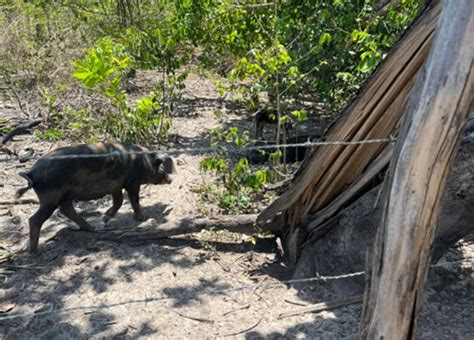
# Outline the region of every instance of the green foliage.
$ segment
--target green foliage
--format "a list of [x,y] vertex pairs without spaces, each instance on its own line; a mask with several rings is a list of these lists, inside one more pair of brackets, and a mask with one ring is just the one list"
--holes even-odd
[[96,122],[91,116],[86,109],[77,109],[68,106],[61,108],[57,103],[57,94],[51,94],[51,91],[46,88],[40,88],[40,92],[47,111],[46,121],[49,126],[50,127],[41,133],[38,129],[36,132],[36,136],[47,141],[55,141],[65,137],[77,142],[88,141],[95,142],[97,138],[95,136],[97,126]]
[[77,18],[72,8],[72,2],[68,0],[54,0],[50,1],[38,0],[27,1],[23,0],[5,0],[0,2],[0,55],[0,66],[4,66],[16,86],[30,88],[37,84],[50,84],[55,80],[68,78],[71,56],[95,39],[100,31]]
[[[282,16],[289,10],[292,14],[288,36],[299,34],[298,39],[291,45],[290,54],[298,55],[298,65],[302,73],[306,74],[305,81],[296,86],[304,93],[316,93],[318,99],[329,103],[337,110],[346,103],[359,88],[362,83],[381,61],[400,34],[414,18],[423,1],[415,0],[402,1],[397,8],[391,8],[383,18],[373,11],[373,4],[377,1],[357,1],[341,0],[332,2],[324,1],[307,2],[297,7],[289,5],[281,10]],[[298,26],[303,30],[299,33],[295,30]]]
[[130,57],[124,49],[124,46],[115,42],[110,38],[105,38],[94,48],[90,48],[86,49],[84,58],[72,62],[76,70],[73,74],[74,77],[82,82],[87,87],[91,89],[98,85],[103,86],[104,88],[112,86],[110,83],[120,83],[121,78],[129,66],[130,62]]
[[254,168],[250,166],[246,158],[241,158],[234,162],[228,159],[228,154],[227,145],[235,148],[247,146],[250,140],[247,131],[240,135],[237,128],[229,128],[228,130],[214,129],[211,131],[212,145],[221,147],[219,151],[207,157],[199,164],[202,171],[212,171],[217,177],[217,186],[214,188],[208,185],[203,185],[200,192],[201,198],[205,201],[216,201],[221,209],[225,212],[231,212],[235,213],[248,211],[254,198],[260,193],[266,184],[272,182],[275,178],[275,174],[270,168]]
[[[256,67],[260,55],[265,59],[273,58],[284,49],[289,69],[290,60],[302,75],[308,73],[307,81],[297,84],[307,92],[317,90],[322,98],[332,98],[331,89],[347,81],[336,75],[342,73],[348,73],[362,80],[384,56],[392,44],[412,20],[424,2],[420,0],[404,0],[381,17],[372,9],[377,0],[299,1],[273,2],[277,5],[254,7],[254,1],[244,0],[237,6],[234,0],[178,1],[158,1],[146,0],[138,2],[119,0],[96,1],[92,0],[71,1],[67,0],[43,1],[6,0],[0,4],[0,23],[9,30],[5,32],[7,46],[15,45],[14,57],[35,55],[40,59],[34,66],[35,73],[40,66],[47,72],[52,64],[45,60],[52,56],[51,51],[44,50],[55,47],[56,56],[69,49],[81,47],[99,38],[108,37],[120,42],[141,67],[164,67],[167,72],[178,69],[195,54],[205,65],[219,67],[247,58]],[[267,67],[262,70],[273,72],[271,62],[263,63]],[[283,62],[286,58],[280,55],[276,59]],[[10,51],[7,47],[3,56],[7,57]],[[253,74],[261,70],[247,70]]]
[[249,56],[242,57],[238,62],[236,67],[230,72],[229,79],[232,85],[230,89],[240,96],[245,100],[249,108],[254,108],[258,106],[258,94],[263,91],[267,92],[273,100],[279,91],[281,100],[292,92],[287,90],[284,94],[281,93],[284,88],[290,86],[295,85],[302,76],[299,71],[298,66],[294,64],[285,47],[277,41],[273,47],[269,48],[257,48],[252,50]]
[[89,89],[94,90],[110,99],[115,107],[121,112],[125,111],[127,108],[125,91],[122,87],[122,80],[128,69],[130,62],[130,57],[124,49],[123,45],[115,42],[109,38],[105,38],[94,48],[90,48],[86,49],[84,57],[81,59],[73,61],[73,65],[75,69],[73,76]]
[[[187,73],[178,70],[191,58],[188,35],[185,26],[177,16],[179,3],[160,1],[145,1],[135,2],[122,0],[106,1],[85,0],[75,1],[64,0],[40,1],[7,0],[0,5],[0,24],[13,29],[9,33],[6,29],[0,37],[12,37],[7,43],[12,45],[11,51],[19,50],[15,58],[24,57],[30,65],[22,65],[24,70],[7,68],[9,79],[19,71],[23,76],[33,69],[35,77],[41,73],[41,79],[54,79],[51,70],[57,69],[50,64],[54,61],[51,57],[55,46],[54,54],[63,57],[62,64],[72,64],[74,68],[73,76],[93,92],[107,98],[112,105],[112,109],[95,110],[93,118],[100,123],[94,125],[98,132],[105,133],[107,137],[132,142],[162,142],[170,125],[174,104],[180,97],[179,91],[184,88],[184,83]],[[158,70],[163,77],[153,94],[156,104],[145,113],[143,107],[135,109],[129,101],[123,87],[123,80],[136,68]],[[55,98],[53,94],[48,94],[51,104],[43,97],[48,107],[48,116],[53,110]],[[90,44],[94,47],[86,48],[83,58],[77,58],[77,51]],[[11,53],[4,53],[0,52],[1,62],[11,59]],[[81,130],[82,123],[73,121],[71,127]],[[32,56],[38,56],[38,63],[31,67]],[[19,31],[18,23],[30,28]],[[16,60],[9,65],[20,66]],[[39,55],[46,48],[47,55]],[[41,63],[42,71],[35,67]],[[16,16],[21,19],[12,22]],[[70,70],[69,65],[62,69]],[[67,34],[61,30],[69,30]],[[62,55],[63,50],[68,56]]]
[[61,130],[55,129],[48,129],[42,133],[38,130],[35,131],[35,136],[43,138],[45,141],[52,142],[59,141],[62,137],[63,133]]
[[[252,1],[241,1],[236,8],[234,1],[214,1],[194,2],[190,8],[181,9],[180,15],[188,17],[186,22],[194,29],[191,39],[202,48],[201,60],[215,67],[228,64],[229,59],[236,61],[231,68],[230,79],[235,81],[232,90],[241,95],[247,101],[256,93],[263,91],[269,93],[272,104],[276,87],[287,96],[291,97],[295,94],[307,94],[316,99],[329,103],[334,109],[338,109],[347,102],[383,58],[402,32],[413,19],[423,4],[424,0],[405,0],[398,4],[396,8],[391,7],[384,16],[380,16],[373,10],[376,0],[300,1],[274,2],[274,6],[266,6],[254,7]],[[283,104],[287,98],[280,98]]]
[[105,38],[94,48],[87,49],[83,58],[72,63],[75,67],[74,77],[82,82],[88,89],[109,99],[112,105],[112,110],[108,111],[97,126],[99,130],[117,139],[127,142],[137,142],[141,143],[160,142],[166,135],[171,123],[169,107],[160,105],[164,95],[164,88],[159,88],[149,95],[138,100],[134,106],[129,105],[128,97],[123,87],[123,80],[130,70],[130,66],[134,64],[134,60],[123,45],[114,41],[110,38]]
[[0,132],[3,134],[5,134],[9,132],[13,129],[13,126],[9,125],[8,124],[8,120],[6,118],[0,117]]
[[[153,2],[145,1],[138,3],[123,1],[118,1],[117,21],[116,25],[123,29],[118,30],[112,26],[103,26],[108,35],[94,48],[87,50],[83,59],[75,61],[74,65],[76,69],[74,76],[90,89],[94,90],[110,99],[116,111],[106,113],[102,126],[104,132],[115,138],[132,142],[162,142],[170,126],[175,104],[180,99],[180,92],[184,87],[187,72],[178,70],[192,57],[188,45],[188,35],[187,26],[177,16],[179,12],[178,7],[190,5],[184,2],[180,5],[173,2]],[[122,85],[124,77],[131,68],[156,69],[161,75],[161,81],[149,98],[140,99],[134,108],[129,106],[127,97]],[[108,6],[103,12],[112,12]]]
[[[114,138],[151,142],[152,135],[158,129],[160,136],[154,139],[163,140],[187,73],[182,71],[188,63],[198,61],[203,65],[228,76],[231,86],[221,88],[221,94],[231,91],[252,109],[260,108],[259,94],[266,93],[271,107],[278,108],[282,120],[292,117],[301,120],[305,114],[289,114],[296,109],[292,105],[303,95],[329,104],[336,113],[358,90],[421,8],[424,0],[403,0],[381,16],[373,10],[376,0],[298,1],[275,1],[267,6],[254,6],[256,1],[244,0],[237,3],[233,0],[177,1],[80,0],[76,1],[64,0],[5,0],[0,5],[0,43],[4,48],[0,50],[0,67],[3,79],[10,79],[9,87],[13,89],[38,84],[49,84],[60,79],[62,83],[70,82],[71,66],[74,66],[74,77],[90,90],[107,98],[114,108],[114,112],[92,111],[99,130]],[[146,114],[141,110],[135,110],[126,95],[123,86],[124,78],[135,69],[155,69],[161,74],[160,85],[154,91],[155,100],[160,104]],[[48,107],[48,115],[58,98],[51,92]],[[78,56],[84,47],[88,47],[83,57]]]
[[305,121],[307,119],[308,113],[307,111],[303,110],[294,110],[296,111],[292,111],[291,114],[293,116],[299,121]]

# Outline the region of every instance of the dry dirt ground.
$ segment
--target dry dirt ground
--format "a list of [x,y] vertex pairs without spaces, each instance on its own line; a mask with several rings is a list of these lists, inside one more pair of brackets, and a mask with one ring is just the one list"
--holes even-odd
[[[273,239],[260,239],[254,246],[248,237],[222,232],[208,232],[156,241],[138,243],[131,239],[121,242],[97,241],[93,233],[74,231],[70,222],[56,212],[43,226],[40,242],[40,253],[34,256],[24,253],[0,264],[0,336],[5,339],[126,338],[169,338],[178,339],[237,338],[242,339],[353,338],[357,333],[362,305],[356,304],[326,311],[280,318],[281,314],[301,310],[306,305],[318,302],[312,295],[311,287],[296,289],[281,283],[291,277],[291,272],[278,257]],[[459,243],[430,271],[418,339],[474,339],[473,240],[469,238]],[[107,227],[124,228],[159,228],[160,223],[201,216],[196,188],[206,178],[197,168],[202,155],[183,154],[176,157],[177,171],[173,184],[164,186],[148,186],[142,189],[141,200],[145,212],[150,218],[141,224],[133,219],[130,205],[126,202]],[[185,98],[171,130],[174,147],[208,146],[207,132],[210,128],[221,123],[212,113],[216,110],[225,111],[225,124],[251,128],[249,117],[231,109],[232,103],[220,101],[210,80],[192,74],[187,82]],[[25,246],[28,234],[27,220],[36,208],[36,204],[0,205],[0,256],[5,256]],[[12,199],[15,191],[26,183],[16,174],[33,163],[0,163],[0,188],[2,200]],[[108,197],[101,200],[77,204],[77,208],[97,227],[101,227],[100,216],[95,211],[103,212],[112,203]],[[9,146],[20,151],[27,145],[33,145],[36,153],[41,154],[50,149],[67,143],[47,144],[30,135],[17,137]],[[0,114],[15,113],[15,103],[5,101],[0,104]],[[13,319],[1,319],[23,313],[28,315]],[[34,192],[30,191],[24,197],[34,198]]]

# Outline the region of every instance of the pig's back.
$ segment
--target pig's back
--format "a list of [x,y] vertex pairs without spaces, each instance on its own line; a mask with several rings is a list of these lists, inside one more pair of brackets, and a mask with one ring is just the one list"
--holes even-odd
[[[33,167],[27,175],[32,179],[34,190],[41,191],[58,189],[72,196],[82,196],[71,198],[84,199],[90,199],[99,197],[111,192],[111,190],[116,190],[117,186],[121,186],[135,166],[136,160],[140,155],[135,156],[129,154],[129,147],[119,144],[108,144],[101,143],[97,144],[85,144],[69,147],[59,148],[49,153],[38,161]],[[98,157],[83,157],[89,155]]]

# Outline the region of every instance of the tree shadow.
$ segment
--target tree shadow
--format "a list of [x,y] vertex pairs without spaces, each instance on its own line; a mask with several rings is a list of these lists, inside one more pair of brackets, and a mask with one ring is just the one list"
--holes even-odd
[[[212,257],[218,252],[249,253],[254,247],[250,241],[246,242],[204,241],[187,236],[158,240],[142,241],[138,244],[132,239],[126,239],[119,243],[105,240],[97,240],[97,233],[73,230],[68,224],[73,224],[57,214],[47,221],[43,230],[38,254],[21,253],[0,268],[8,273],[2,285],[5,301],[12,301],[16,306],[11,314],[48,309],[59,310],[70,306],[69,299],[78,297],[86,292],[100,296],[104,294],[117,294],[109,289],[123,281],[133,287],[135,283],[134,273],[138,272],[147,273],[162,268],[167,271],[172,268],[166,275],[175,275],[179,277],[188,269],[213,261]],[[80,338],[111,332],[110,326],[117,322],[113,315],[100,312],[87,314],[88,321],[87,332],[55,314],[44,317],[37,317],[7,321],[0,321],[0,333],[9,338],[28,338],[32,335],[44,334],[52,337],[64,335]],[[227,283],[220,282],[214,277],[200,279],[198,285],[190,284],[180,284],[173,286],[166,286],[155,293],[171,300],[174,307],[186,306],[191,300],[198,301],[211,289],[224,289],[229,287]],[[148,225],[159,229],[160,225],[168,220],[169,208],[166,204],[157,203],[142,208],[149,217]],[[141,230],[140,222],[134,220],[132,212],[119,212],[110,227]],[[136,329],[129,331],[137,336],[154,333],[153,329],[145,325],[141,331]],[[95,206],[105,210],[111,203],[104,199]],[[188,249],[199,250],[199,256],[191,257],[186,253]],[[87,204],[79,204],[78,208],[90,213],[93,212]],[[54,328],[49,329],[48,324],[54,320]],[[74,304],[81,305],[80,299]],[[206,246],[213,250],[208,252]],[[7,226],[9,230],[15,226]]]
[[[151,240],[137,245],[130,239],[119,243],[95,240],[94,233],[72,232],[66,226],[54,242],[43,243],[38,257],[24,254],[4,265],[2,269],[15,271],[2,286],[6,293],[5,300],[14,302],[17,310],[33,306],[58,309],[67,307],[66,301],[73,296],[79,296],[86,291],[99,295],[109,292],[110,287],[122,281],[133,287],[134,283],[133,272],[149,272],[157,268],[175,268],[168,275],[176,275],[177,283],[163,287],[155,293],[171,302],[173,308],[186,307],[195,302],[202,303],[209,293],[234,288],[231,284],[219,280],[212,276],[201,278],[198,283],[180,282],[179,278],[185,270],[213,260],[214,254],[225,252],[242,253],[242,263],[252,262],[251,252],[275,253],[275,240],[270,238],[258,240],[255,246],[249,242],[231,243],[216,241],[205,241],[212,251],[205,251],[202,242],[194,237],[185,236],[160,240]],[[114,334],[118,337],[137,337],[157,334],[158,330],[147,324],[115,330],[114,325],[121,322],[112,314],[101,310],[77,316],[87,319],[87,331],[63,320],[58,316],[40,317],[0,322],[0,331],[6,338],[55,337],[64,336],[78,338]],[[423,308],[419,331],[421,339],[442,329],[442,334],[467,335],[449,329],[434,309],[443,306],[448,312],[455,313],[461,308],[466,308],[472,300],[472,282],[464,280],[465,289],[451,293],[445,293],[458,285],[460,274],[470,278],[473,270],[468,268],[436,266],[431,269],[428,278],[426,304]],[[251,330],[243,336],[248,339],[274,339],[302,337],[307,338],[353,336],[357,333],[361,310],[361,304],[330,310],[329,314],[314,314],[309,322],[296,318],[292,325],[284,331],[267,332],[258,330]],[[308,283],[295,286],[301,300],[311,303],[334,300],[341,297],[340,292],[346,294],[350,286],[353,294],[362,293],[363,284],[358,292],[352,278],[341,280],[347,287],[335,286],[333,282]],[[248,272],[254,275],[266,275],[281,281],[291,278],[291,271],[281,266],[277,257],[274,261],[258,264]],[[146,208],[153,217],[153,224],[159,229],[159,224],[166,220],[166,205],[157,203]],[[457,261],[465,256],[459,248],[452,248],[442,259],[440,263]],[[202,249],[202,256],[190,257],[180,251],[184,249]],[[122,213],[116,217],[123,224],[132,218],[131,213]],[[464,322],[470,322],[472,313],[463,313]],[[61,276],[57,274],[57,270],[67,270]],[[55,327],[47,327],[52,321]],[[115,266],[111,265],[114,261],[119,263]]]
[[315,314],[311,321],[301,322],[295,321],[293,326],[289,327],[284,331],[273,331],[265,333],[253,330],[245,334],[245,339],[266,339],[270,340],[289,339],[357,339],[358,325],[362,310],[361,306],[350,306],[341,308],[336,312],[321,314]]
[[[240,133],[247,132],[251,139],[258,140],[256,133],[253,112],[249,111],[244,105],[228,99],[210,98],[183,98],[178,107],[175,117],[186,118],[192,119],[201,116],[198,109],[204,107],[213,109],[218,111],[225,107],[224,111],[232,111],[233,115],[229,117],[224,114],[220,124],[222,131],[226,131],[230,128],[238,128]],[[302,101],[294,104],[286,110],[283,114],[288,115],[293,122],[293,127],[286,138],[293,138],[304,135],[309,136],[322,135],[322,133],[331,123],[334,119],[333,114],[327,114],[326,110],[315,104]],[[185,148],[203,148],[211,146],[211,136],[209,131],[204,131],[196,136],[190,137],[175,133],[168,136],[168,144],[172,145],[174,149]],[[264,125],[263,135],[263,139],[269,142],[275,142],[275,134],[276,124]],[[307,118],[303,121],[296,120],[290,113],[295,110],[306,110],[308,114]],[[237,149],[229,151],[231,156],[240,156],[245,155],[245,151]],[[189,152],[186,153],[194,154],[203,153],[199,151]]]
[[[212,261],[215,253],[225,252],[240,253],[242,262],[251,262],[251,252],[278,253],[274,239],[258,239],[255,246],[249,241],[238,243],[208,240],[204,241],[185,236],[165,239],[136,242],[132,239],[117,242],[97,240],[95,234],[81,231],[72,232],[63,218],[55,214],[44,227],[44,234],[50,235],[59,227],[63,227],[53,240],[40,244],[41,249],[38,255],[21,254],[13,260],[1,266],[3,270],[13,272],[7,274],[1,288],[5,290],[4,300],[15,302],[14,312],[51,306],[56,309],[65,308],[69,298],[91,292],[99,296],[110,292],[112,286],[121,281],[127,284],[127,288],[132,289],[135,283],[133,273],[140,272],[146,273],[158,268],[163,269],[155,279],[159,281],[159,275],[171,275],[177,277],[177,283],[165,287],[155,292],[172,302],[173,307],[177,308],[189,305],[190,301],[202,301],[207,292],[232,288],[229,284],[220,282],[214,277],[201,278],[197,284],[179,281],[186,269],[199,266],[208,261]],[[157,336],[158,330],[145,321],[136,327],[115,331],[114,323],[119,321],[110,313],[95,310],[79,317],[87,319],[86,331],[56,316],[38,317],[8,321],[0,321],[0,334],[12,339],[25,338],[86,338],[101,336],[124,338],[136,338],[144,336]],[[244,336],[249,339],[262,338],[274,339],[302,337],[306,338],[352,336],[356,331],[362,307],[356,305],[331,311],[333,317],[325,318],[317,313],[311,322],[302,322],[296,319],[295,325],[282,332],[265,333],[251,330]],[[459,305],[459,301],[473,301],[468,282],[464,291],[458,294],[446,296],[442,292],[458,283],[459,274],[470,277],[472,270],[464,269],[454,272],[442,268],[430,271],[428,289],[435,293],[428,296],[428,302],[442,304],[447,301]],[[309,303],[314,303],[338,298],[341,292],[346,292],[350,289],[362,292],[364,278],[353,278],[338,282],[313,283],[295,286],[301,299]],[[254,276],[267,275],[277,280],[291,279],[291,269],[282,266],[277,256],[275,260],[251,266],[247,272]],[[166,222],[170,207],[161,203],[143,207],[150,219],[146,222],[158,228],[160,224]],[[134,220],[132,212],[120,212],[106,227],[139,229],[142,223]],[[105,209],[110,206],[110,198],[77,205],[82,212],[93,217],[98,216],[94,211],[98,208]],[[254,124],[246,111],[237,117],[224,123],[224,127],[240,126],[251,132]],[[191,138],[181,137],[181,143],[185,146],[210,146],[207,132]],[[184,104],[183,115],[189,114],[196,105],[214,105],[218,110],[219,100],[200,100]],[[18,231],[20,222],[11,218],[0,232],[0,237],[6,237]],[[431,317],[427,323],[421,323],[422,334],[428,334],[430,327],[435,327],[439,319]],[[186,256],[182,249],[203,250],[197,257]],[[97,306],[103,302],[98,298]],[[424,315],[433,310],[427,309]]]
[[194,97],[196,98],[182,98],[179,103],[173,115],[175,117],[185,117],[190,118],[195,117],[199,115],[198,111],[203,108],[206,108],[206,110],[218,111],[223,110],[225,111],[230,110],[235,114],[240,115],[246,115],[246,110],[244,105],[228,99],[222,98]]

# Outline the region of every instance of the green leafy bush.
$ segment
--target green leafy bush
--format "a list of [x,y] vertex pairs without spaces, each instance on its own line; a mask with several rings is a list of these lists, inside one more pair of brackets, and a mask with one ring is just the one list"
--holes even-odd
[[238,148],[247,146],[250,140],[247,131],[240,135],[237,128],[231,128],[223,131],[219,128],[211,130],[212,145],[216,147],[219,146],[219,151],[203,159],[200,164],[201,171],[212,171],[217,177],[215,186],[209,185],[203,185],[200,192],[201,198],[206,201],[215,201],[224,212],[229,213],[247,212],[251,207],[251,204],[254,200],[262,191],[265,185],[273,181],[276,177],[274,172],[269,167],[254,167],[250,166],[246,158],[240,158],[234,162],[229,158],[227,145]]
[[[87,87],[109,99],[115,112],[89,111],[92,119],[99,122],[97,128],[112,137],[132,140],[153,137],[145,132],[145,126],[158,127],[162,141],[187,74],[184,70],[189,62],[197,62],[228,77],[231,85],[221,89],[221,93],[231,91],[242,99],[252,111],[268,104],[277,109],[280,120],[287,119],[295,109],[292,105],[303,97],[319,102],[327,102],[335,113],[353,96],[422,7],[424,0],[403,0],[383,13],[375,11],[376,0],[290,1],[276,1],[266,4],[248,0],[236,2],[232,0],[180,1],[127,1],[5,0],[0,5],[0,44],[4,47],[0,52],[1,77],[8,80],[8,86],[12,91],[38,84],[49,85],[54,80],[71,86],[71,59],[75,69],[74,76]],[[124,91],[123,79],[135,69],[155,69],[162,76],[155,92],[155,100],[160,104],[153,115],[135,111]],[[269,103],[260,103],[258,99],[261,92],[268,95]],[[91,46],[82,58],[78,56],[85,46]]]
[[255,6],[253,1],[241,1],[239,7],[232,1],[216,1],[194,2],[190,8],[184,7],[179,10],[181,17],[187,16],[186,22],[194,29],[191,38],[202,50],[200,58],[205,64],[220,67],[230,63],[230,67],[224,67],[225,71],[231,70],[230,79],[239,80],[232,89],[245,96],[262,91],[268,92],[275,99],[275,87],[291,98],[305,95],[320,101],[327,102],[336,111],[344,105],[358,90],[361,84],[385,56],[393,44],[416,16],[425,1],[421,0],[404,0],[391,7],[384,13],[375,12],[376,0],[337,0],[331,1],[317,0],[304,2],[298,1],[273,2],[270,6]]
[[166,135],[171,123],[170,117],[167,108],[163,108],[160,103],[162,93],[159,89],[148,96],[142,98],[133,106],[129,104],[128,97],[123,87],[123,81],[134,61],[122,44],[115,42],[109,37],[99,42],[96,48],[89,48],[82,59],[74,61],[75,70],[74,77],[90,90],[99,94],[109,99],[113,109],[106,112],[97,126],[104,133],[122,141],[129,142],[149,143],[161,141]]

